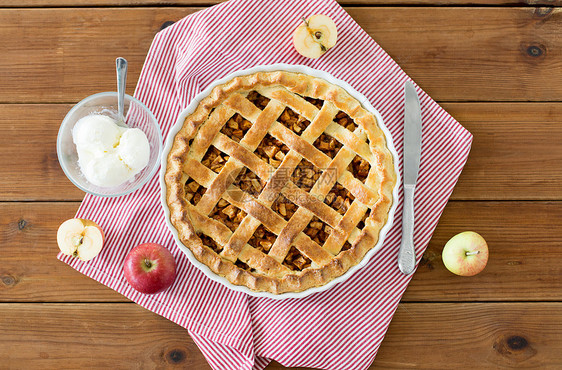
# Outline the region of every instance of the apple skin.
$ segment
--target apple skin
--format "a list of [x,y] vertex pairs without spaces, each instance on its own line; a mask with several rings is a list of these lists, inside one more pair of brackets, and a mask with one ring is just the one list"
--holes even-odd
[[337,28],[335,23],[330,17],[320,14],[311,16],[307,19],[302,18],[303,23],[296,28],[293,34],[293,44],[298,53],[305,57],[315,59],[320,57],[333,47],[334,47],[337,41]]
[[91,220],[74,218],[67,220],[60,225],[57,232],[57,243],[62,253],[79,259],[83,261],[88,261],[96,257],[102,249],[105,240],[105,236],[101,227]]
[[444,247],[442,254],[442,259],[446,268],[453,273],[462,276],[473,276],[482,271],[487,264],[489,253],[487,244],[483,237],[476,233],[471,231],[467,231],[456,235],[449,240]]
[[176,277],[176,263],[174,258],[170,252],[163,246],[155,243],[145,243],[139,245],[132,249],[126,257],[123,266],[125,278],[134,289],[145,294],[155,294],[163,291],[173,284]]
[[83,223],[85,227],[87,227],[92,226],[97,228],[100,232],[102,236],[102,240],[105,241],[105,234],[103,230],[98,224],[93,221],[85,219],[80,219]]

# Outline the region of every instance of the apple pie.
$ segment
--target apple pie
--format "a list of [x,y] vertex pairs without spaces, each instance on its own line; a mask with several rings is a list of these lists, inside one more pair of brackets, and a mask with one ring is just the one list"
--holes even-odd
[[192,251],[196,259],[233,284],[247,287],[252,290],[274,293],[297,292],[324,285],[360,262],[366,253],[377,244],[380,230],[387,221],[393,199],[392,194],[396,181],[393,157],[386,144],[386,138],[375,117],[344,89],[319,78],[300,73],[273,71],[241,76],[215,87],[186,119],[173,140],[165,171],[166,202],[170,212],[170,220],[183,244]]

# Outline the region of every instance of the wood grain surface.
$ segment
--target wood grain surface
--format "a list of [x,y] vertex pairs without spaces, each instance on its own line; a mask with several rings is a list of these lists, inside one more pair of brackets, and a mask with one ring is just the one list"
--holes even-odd
[[562,199],[562,103],[472,103],[460,104],[444,103],[443,107],[474,135],[473,142],[469,158],[453,194],[451,199],[480,200],[543,200]]
[[[529,368],[562,369],[562,121],[562,9],[562,0],[341,0],[347,11],[420,85],[475,136],[470,157],[418,269],[399,306],[372,368],[386,369]],[[3,0],[0,4],[0,187],[0,368],[28,369],[91,368],[170,368],[209,369],[207,362],[184,328],[144,309],[57,260],[56,231],[60,223],[74,215],[84,194],[67,181],[58,163],[55,143],[59,124],[74,103],[91,94],[114,89],[114,58],[121,55],[129,60],[128,92],[132,94],[152,39],[161,28],[218,0]],[[446,271],[441,260],[442,247],[453,234],[470,229],[481,233],[490,245],[490,260],[485,270],[475,277],[461,278]],[[283,369],[283,365],[273,362],[267,369]]]
[[[562,70],[559,65],[562,54],[562,40],[559,36],[562,28],[561,8],[509,8],[407,7],[398,9],[394,7],[353,7],[347,9],[352,17],[435,99],[442,101],[560,101],[562,94]],[[130,72],[127,88],[132,91],[152,39],[166,22],[175,21],[197,10],[197,8],[174,7],[168,8],[21,9],[0,9],[0,23],[2,27],[0,70],[2,85],[0,92],[0,103],[75,102],[91,94],[114,89],[114,69],[112,63],[117,54],[129,60]],[[287,34],[287,44],[290,48],[290,34]]]
[[[562,202],[474,202],[452,201],[446,208],[418,270],[404,297],[403,301],[562,301],[562,249],[560,245],[560,231],[562,227]],[[0,302],[65,302],[128,301],[123,297],[57,260],[56,230],[61,222],[73,216],[80,203],[23,203],[0,203],[0,221],[5,227],[0,232],[0,243],[2,247],[2,263],[0,267]],[[441,260],[441,252],[446,241],[454,235],[465,230],[476,230],[488,241],[490,249],[490,260],[484,272],[470,279],[456,276],[445,270]],[[498,220],[502,221],[502,227],[498,228]]]
[[[343,5],[400,5],[407,6],[416,5],[439,6],[486,5],[490,6],[505,5],[530,6],[558,6],[562,5],[562,0],[441,0],[437,1],[433,0],[341,0],[337,2]],[[111,0],[111,6],[157,6],[186,5],[208,5],[217,4],[225,0]],[[108,0],[48,0],[49,6],[59,7],[100,6],[108,6]],[[45,0],[3,0],[0,7],[38,7],[45,6]]]
[[[478,200],[562,200],[562,126],[559,119],[562,115],[562,103],[448,103],[443,106],[474,135],[473,147],[467,164],[451,199]],[[0,104],[0,157],[3,179],[0,183],[0,200],[40,200],[44,201],[61,200],[81,200],[84,194],[64,176],[56,155],[56,137],[60,123],[71,106],[64,104]],[[36,178],[41,175],[41,182]]]
[[[143,368],[164,368],[209,369],[196,346],[183,328],[134,304],[12,304],[0,304],[0,325],[2,329],[4,354],[2,366],[17,368],[25,363],[27,369],[63,368]],[[373,367],[379,369],[396,369],[417,368],[432,369],[475,368],[479,369],[522,366],[537,368],[556,368],[562,360],[562,343],[559,338],[562,327],[562,303],[537,303],[532,305],[517,303],[475,303],[467,304],[436,303],[432,304],[400,303]],[[551,318],[551,324],[546,327],[542,321],[543,316]],[[273,362],[267,369],[285,368]]]

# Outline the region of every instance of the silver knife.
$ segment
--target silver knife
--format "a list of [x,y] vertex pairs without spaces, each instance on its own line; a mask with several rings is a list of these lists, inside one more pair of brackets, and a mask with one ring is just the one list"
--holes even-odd
[[407,275],[413,272],[416,262],[416,258],[413,240],[414,224],[414,196],[419,170],[421,154],[422,130],[422,125],[421,110],[418,95],[412,82],[408,81],[405,84],[405,109],[404,132],[404,195],[402,237],[401,243],[398,255],[398,265],[400,270]]

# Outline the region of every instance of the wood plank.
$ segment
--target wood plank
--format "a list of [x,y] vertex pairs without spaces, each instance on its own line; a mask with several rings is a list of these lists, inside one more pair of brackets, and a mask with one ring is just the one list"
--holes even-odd
[[0,165],[2,177],[0,184],[0,199],[8,201],[21,200],[83,200],[84,193],[73,185],[67,178],[61,168],[57,158],[56,141],[60,124],[72,105],[22,105],[0,105]]
[[[424,259],[404,297],[404,301],[541,301],[562,300],[562,264],[562,246],[560,238],[562,227],[562,202],[452,202],[447,206],[433,237]],[[56,231],[61,222],[74,216],[78,203],[12,203],[0,203],[0,223],[4,226],[0,233],[0,244],[2,248],[2,263],[0,267],[0,302],[65,302],[127,301],[124,297],[79,273],[57,259]],[[440,258],[443,245],[455,234],[467,230],[473,230],[482,234],[490,245],[490,261],[483,273],[471,278],[462,278],[449,273],[444,267]]]
[[[427,250],[417,271],[403,298],[406,301],[518,301],[535,300],[537,301],[562,300],[562,267],[559,263],[562,259],[562,202],[451,202],[447,205]],[[488,264],[483,272],[470,278],[453,275],[444,266],[441,259],[442,248],[453,235],[468,230],[476,231],[484,237],[489,245],[490,255]]]
[[444,108],[474,135],[470,156],[452,195],[452,199],[483,199],[490,200],[499,199],[518,200],[532,199],[537,200],[562,199],[562,125],[560,124],[562,115],[562,104],[556,103],[511,104],[507,103],[479,104],[474,102],[464,104],[444,104]]
[[401,304],[390,326],[374,364],[373,368],[418,368],[433,369],[437,367],[447,369],[473,368],[477,369],[511,367],[559,368],[562,364],[560,333],[562,329],[562,312],[560,303],[497,303],[493,304]]
[[[517,303],[459,304],[424,304],[406,303],[399,306],[371,369],[467,369],[530,368],[557,369],[562,366],[560,331],[562,327],[562,317],[560,313],[560,303]],[[285,369],[282,365],[273,362],[267,369]]]
[[[198,6],[221,3],[226,0],[113,0],[109,2],[105,0],[49,0],[48,2],[44,0],[4,0],[0,7],[43,7],[47,6],[66,7],[109,6],[169,6],[173,5],[192,6]],[[557,6],[562,5],[562,1],[558,0],[436,0],[338,0],[338,3],[345,5],[417,5],[440,6],[450,6],[475,5],[538,6],[542,5],[553,6]]]
[[[562,115],[562,103],[450,103],[443,106],[474,134],[474,143],[468,162],[453,195],[453,199],[490,200],[502,199],[541,200],[562,199],[560,188],[562,180],[562,126],[559,122]],[[3,178],[0,184],[0,200],[81,200],[84,193],[74,187],[61,170],[56,153],[56,137],[60,123],[72,105],[44,104],[0,104],[0,161],[0,172]]]
[[210,369],[203,356],[185,329],[135,304],[4,304],[0,306],[0,322],[4,339],[0,343],[0,356],[3,360],[2,368],[47,369],[61,368],[70,369],[88,368],[127,369],[168,368],[175,365],[185,368]]
[[[200,352],[183,328],[133,304],[1,304],[0,309],[0,323],[3,334],[0,349],[3,365],[12,368],[40,369],[47,368],[159,368],[175,366],[202,369],[209,368]],[[562,365],[560,333],[562,329],[562,303],[416,304],[400,304],[376,359],[371,368],[479,368],[519,367],[556,368]],[[281,365],[273,363],[267,369],[281,369]]]
[[[442,101],[559,101],[562,94],[562,69],[558,68],[562,50],[562,39],[557,36],[562,32],[561,12],[559,8],[522,8],[407,7],[403,8],[389,7],[371,8],[351,7],[347,10],[413,78],[435,98]],[[113,60],[118,55],[126,57],[130,62],[129,92],[133,89],[152,38],[166,21],[175,21],[198,9],[194,8],[163,8],[25,9],[0,9],[3,56],[0,60],[0,75],[3,81],[3,88],[0,92],[0,102],[74,102],[93,93],[114,89],[114,73]]]
[[56,301],[91,302],[102,301],[106,302],[115,301],[128,302],[129,300],[116,292],[83,275],[57,259],[58,249],[56,238],[56,233],[60,224],[67,219],[74,217],[80,203],[67,202],[65,203],[0,203],[0,221],[3,226],[0,232],[0,242],[2,249],[0,271],[0,302],[13,301],[28,301],[33,302]]
[[129,61],[129,69],[127,82],[127,92],[133,92],[145,57],[154,36],[166,21],[177,20],[197,10],[197,8],[138,9],[52,9],[26,9],[22,10],[8,9],[0,10],[0,22],[3,26],[1,30],[0,47],[4,52],[0,62],[0,75],[2,79],[4,93],[0,92],[0,102],[76,102],[94,93],[115,90],[115,58],[120,55]]
[[[540,9],[518,8],[445,8],[427,9],[414,7],[398,11],[394,8],[372,10],[355,8],[348,10],[354,19],[389,53],[408,74],[436,100],[459,101],[560,101],[559,92],[553,95],[544,87],[552,85],[547,80],[559,74],[551,72],[559,67],[561,39],[553,35],[549,36],[542,32],[560,32],[562,12],[559,8]],[[562,93],[562,86],[552,87]]]

